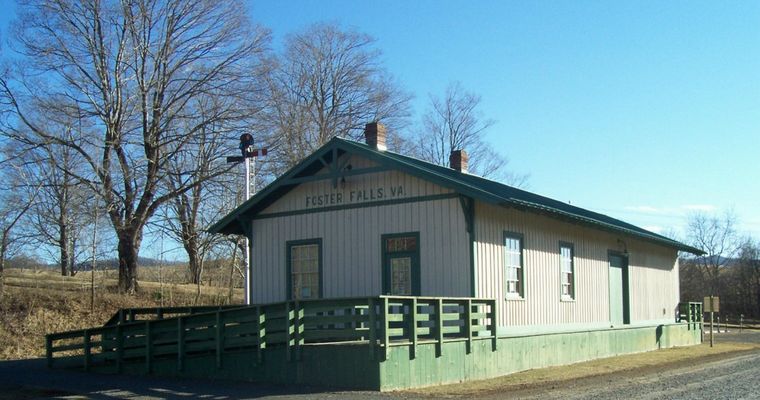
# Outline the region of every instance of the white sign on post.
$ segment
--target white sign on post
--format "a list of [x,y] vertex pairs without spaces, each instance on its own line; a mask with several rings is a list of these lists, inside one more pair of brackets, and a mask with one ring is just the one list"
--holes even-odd
[[703,302],[704,312],[719,312],[719,297],[715,296],[705,296]]

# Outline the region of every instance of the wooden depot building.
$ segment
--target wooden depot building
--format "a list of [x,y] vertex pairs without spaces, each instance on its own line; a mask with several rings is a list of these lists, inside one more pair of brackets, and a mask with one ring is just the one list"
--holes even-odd
[[385,295],[493,298],[499,301],[499,332],[533,332],[674,322],[679,302],[678,251],[701,252],[692,247],[616,219],[467,173],[468,158],[464,151],[453,151],[448,168],[385,150],[385,129],[377,122],[366,127],[366,144],[335,138],[210,228],[214,232],[249,236],[252,267],[250,282],[252,303],[267,303],[299,299],[318,299]]
[[251,261],[249,305],[209,308],[120,310],[105,326],[47,336],[48,360],[52,367],[69,365],[95,371],[221,378],[383,390],[409,388],[493,377],[523,370],[701,342],[700,303],[679,304],[678,251],[698,253],[702,251],[628,223],[468,173],[465,151],[452,151],[448,168],[386,150],[384,126],[370,122],[365,129],[366,144],[335,137],[210,228],[214,233],[247,235]]

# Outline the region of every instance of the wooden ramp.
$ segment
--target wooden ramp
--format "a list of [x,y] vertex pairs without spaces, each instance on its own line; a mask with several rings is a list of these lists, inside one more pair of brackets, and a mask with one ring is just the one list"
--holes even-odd
[[[439,356],[447,342],[464,342],[469,350],[474,342],[489,340],[494,349],[496,345],[496,302],[492,299],[379,296],[378,297],[293,301],[251,306],[133,309],[121,310],[102,327],[52,334],[46,337],[48,366],[52,368],[81,368],[88,371],[186,376],[230,377],[238,379],[257,380],[264,376],[267,381],[288,382],[290,377],[278,375],[295,373],[298,383],[299,365],[306,358],[310,366],[332,364],[333,369],[341,370],[340,363],[352,358],[352,364],[344,366],[345,374],[351,375],[351,369],[370,367],[376,369],[378,363],[386,359],[390,348],[399,346],[408,347],[413,358],[418,346],[432,345]],[[335,386],[356,387],[355,382],[346,382],[338,376],[322,383]],[[373,380],[359,383],[358,387],[377,388]],[[311,352],[305,358],[304,351]]]

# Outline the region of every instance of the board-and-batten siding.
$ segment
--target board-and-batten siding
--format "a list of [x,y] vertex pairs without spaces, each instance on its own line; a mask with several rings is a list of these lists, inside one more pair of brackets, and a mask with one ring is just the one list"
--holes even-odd
[[[381,235],[404,232],[420,232],[420,249],[421,295],[442,296],[470,296],[469,238],[466,232],[464,214],[457,197],[366,207],[350,208],[293,215],[269,217],[265,214],[303,210],[305,196],[342,191],[358,190],[397,185],[404,186],[404,198],[408,200],[415,197],[451,193],[450,190],[396,171],[376,173],[347,177],[345,187],[333,188],[331,180],[311,182],[300,185],[267,209],[253,221],[252,302],[263,303],[286,300],[286,241],[321,238],[323,249],[323,296],[327,298],[380,295],[382,290],[382,270]],[[352,160],[355,169],[362,160]]]
[[632,321],[667,319],[673,319],[675,309],[680,301],[679,282],[679,266],[675,251],[652,244],[641,242],[633,243],[635,251],[629,250],[629,266],[631,293],[631,315]]
[[[348,201],[351,191],[368,191],[374,188],[385,188],[385,197],[381,200],[389,200],[452,193],[450,189],[444,188],[431,182],[414,177],[396,170],[345,177],[345,183],[338,183],[337,187],[333,186],[332,180],[326,179],[302,184],[286,194],[261,212],[261,215],[299,210],[307,208],[317,208],[313,206],[306,207],[305,200],[307,196],[314,196],[332,193],[341,193],[344,200],[343,205],[349,205]],[[378,167],[378,165],[370,160],[354,157],[348,161],[353,170],[364,168]],[[404,187],[403,196],[391,197],[390,188],[400,186]],[[328,168],[323,168],[319,173],[326,173]],[[362,202],[354,202],[358,204]]]
[[[532,213],[476,202],[476,294],[481,297],[501,299],[500,325],[509,327],[540,326],[554,327],[567,324],[602,325],[609,321],[609,275],[608,250],[624,250],[618,239],[623,239],[629,253],[630,305],[632,323],[672,319],[678,304],[678,268],[675,250],[584,226],[565,222]],[[522,300],[506,300],[504,290],[504,230],[524,234],[524,261],[525,295]],[[566,302],[561,299],[559,252],[560,240],[574,244],[575,300]]]

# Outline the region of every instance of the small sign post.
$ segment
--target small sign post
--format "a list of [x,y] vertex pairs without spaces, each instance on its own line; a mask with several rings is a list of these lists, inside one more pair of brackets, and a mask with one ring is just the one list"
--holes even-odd
[[713,347],[714,343],[714,313],[719,311],[719,297],[715,296],[708,296],[704,297],[703,304],[704,311],[709,312],[710,314],[710,346]]

